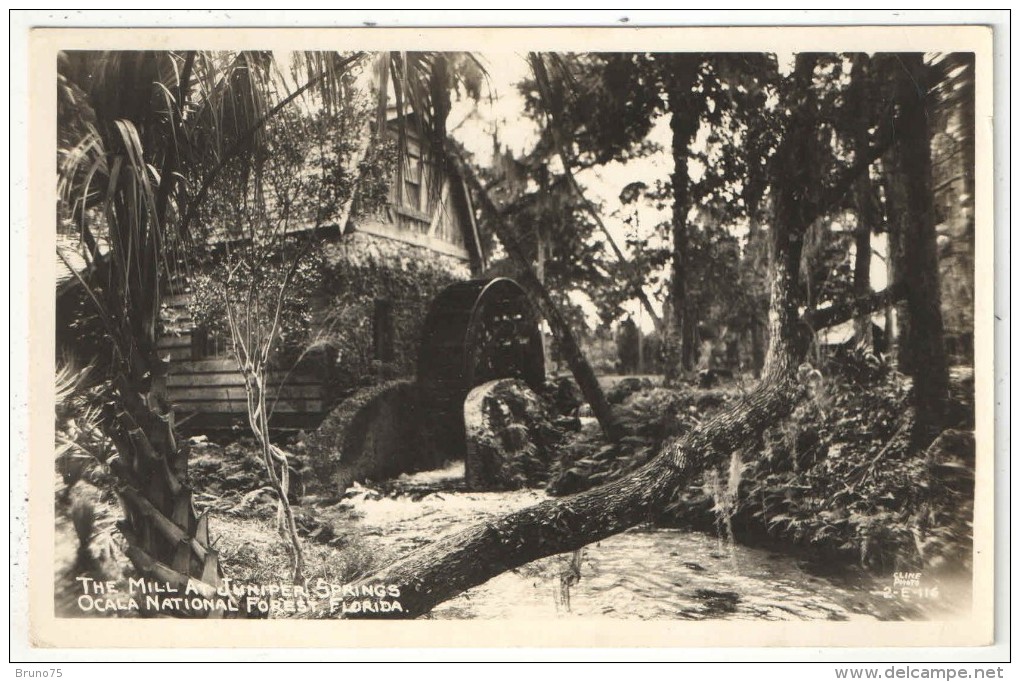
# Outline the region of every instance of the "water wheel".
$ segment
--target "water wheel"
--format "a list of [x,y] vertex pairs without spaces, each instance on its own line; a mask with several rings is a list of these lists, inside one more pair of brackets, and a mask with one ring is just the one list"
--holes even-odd
[[544,382],[544,354],[537,316],[521,287],[510,278],[499,278],[490,280],[471,280],[450,285],[433,300],[425,320],[418,361],[418,380],[428,413],[427,420],[434,447],[441,451],[447,460],[463,456],[464,445],[463,400],[472,388],[489,381],[502,378],[519,378],[538,391]]

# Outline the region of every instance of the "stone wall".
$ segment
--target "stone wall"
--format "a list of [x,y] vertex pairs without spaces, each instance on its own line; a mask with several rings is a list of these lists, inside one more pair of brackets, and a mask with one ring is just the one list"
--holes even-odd
[[355,482],[378,481],[405,473],[434,468],[442,464],[435,452],[422,439],[424,412],[419,400],[419,392],[413,380],[393,381],[360,390],[331,412],[316,431],[306,441],[311,465],[319,481],[332,481],[340,495]]
[[524,382],[514,379],[498,379],[478,386],[469,393],[464,403],[465,436],[466,440],[465,477],[468,488],[474,490],[515,489],[542,482],[546,476],[555,434],[548,423],[545,404]]
[[[452,257],[408,244],[355,232],[323,245],[321,252],[323,273],[323,294],[313,322],[316,337],[312,339],[330,389],[330,398],[334,403],[350,395],[354,389],[400,377],[410,377],[414,375],[424,319],[432,300],[444,288],[455,281],[471,278],[467,263]],[[378,353],[376,328],[382,310],[386,316],[388,352]]]

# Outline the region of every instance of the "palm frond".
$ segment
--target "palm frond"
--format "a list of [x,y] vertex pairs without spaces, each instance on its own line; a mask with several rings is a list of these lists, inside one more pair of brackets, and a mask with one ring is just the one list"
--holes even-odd
[[[422,144],[421,156],[423,167],[441,170],[447,165],[447,122],[454,93],[478,100],[481,96],[483,86],[488,80],[487,70],[476,56],[463,52],[388,52],[389,69],[396,108],[396,121],[398,142],[397,187],[402,191],[404,174],[407,161],[407,141],[408,123]],[[423,174],[423,182],[431,199],[436,199],[441,191],[441,182],[435,182],[433,178],[442,176],[441,172]],[[387,79],[383,78],[379,85],[379,112],[384,111],[384,95],[388,96]]]

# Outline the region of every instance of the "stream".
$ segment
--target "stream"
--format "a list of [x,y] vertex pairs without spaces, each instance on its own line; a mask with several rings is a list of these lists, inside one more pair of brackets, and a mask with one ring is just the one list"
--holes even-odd
[[[541,559],[501,575],[438,606],[428,617],[439,619],[535,619],[587,617],[657,620],[925,620],[958,617],[970,599],[968,580],[921,580],[924,588],[938,587],[938,598],[903,595],[892,588],[893,576],[876,576],[853,566],[819,566],[792,554],[728,543],[714,536],[686,530],[638,527],[573,552]],[[335,521],[395,557],[463,527],[547,499],[542,491],[468,492],[462,489],[463,464],[441,470],[402,476],[386,496],[369,489],[357,489],[352,497],[329,511]]]

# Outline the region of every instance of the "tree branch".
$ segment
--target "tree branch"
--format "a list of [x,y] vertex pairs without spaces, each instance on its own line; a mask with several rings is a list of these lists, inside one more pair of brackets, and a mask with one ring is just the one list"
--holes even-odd
[[[545,110],[554,144],[559,155],[569,184],[575,194],[581,201],[587,212],[599,227],[619,262],[628,266],[628,270],[634,271],[634,266],[627,258],[618,245],[591,201],[587,198],[576,179],[571,166],[573,160],[566,150],[566,146],[562,139],[553,111],[548,76],[541,55],[531,52],[529,58],[540,93],[540,100]],[[663,321],[653,308],[637,276],[632,281],[634,293],[653,321],[655,329],[661,330]]]
[[803,322],[816,331],[837,325],[850,320],[857,316],[872,313],[885,307],[903,298],[906,293],[906,287],[901,283],[896,283],[881,291],[835,304],[824,308],[817,308],[807,312],[800,318]]
[[821,216],[844,198],[860,175],[868,171],[871,165],[885,154],[891,146],[894,140],[892,125],[884,129],[876,136],[878,140],[869,150],[838,176],[830,186],[822,191],[818,201],[808,215],[810,222]]

